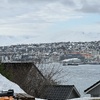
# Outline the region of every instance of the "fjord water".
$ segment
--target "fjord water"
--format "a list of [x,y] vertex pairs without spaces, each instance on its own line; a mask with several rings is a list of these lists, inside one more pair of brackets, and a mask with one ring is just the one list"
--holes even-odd
[[64,83],[62,81],[62,84],[69,85],[75,85],[78,90],[83,98],[83,96],[88,96],[84,94],[84,90],[86,89],[95,83],[100,80],[100,65],[79,65],[77,66],[62,66],[62,67],[65,71],[66,73],[70,73],[62,78],[64,79],[62,80],[68,80],[68,81]]
[[63,66],[61,63],[51,63],[47,64],[42,65],[44,66],[39,66],[40,71],[42,67],[43,69],[45,68],[46,70],[42,70],[42,74],[43,72],[44,74],[49,72],[52,71],[52,67],[54,71],[55,70],[59,70],[57,69],[61,70],[59,69],[63,70],[58,77],[58,75],[55,75],[53,78],[61,82],[60,84],[63,85],[75,85],[75,86],[83,98],[84,97],[89,96],[91,95],[86,95],[84,92],[84,90],[88,88],[95,83],[100,80],[100,65],[91,65],[87,64],[75,66],[73,64],[72,66],[70,65]]

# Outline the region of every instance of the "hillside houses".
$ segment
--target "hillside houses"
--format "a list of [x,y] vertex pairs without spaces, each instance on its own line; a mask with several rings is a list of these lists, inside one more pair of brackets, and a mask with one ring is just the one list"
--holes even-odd
[[36,61],[40,62],[40,61],[48,63],[46,62],[57,62],[61,60],[63,60],[69,58],[79,58],[79,56],[81,60],[86,63],[87,62],[100,62],[100,41],[95,41],[93,42],[66,42],[50,43],[34,44],[27,44],[17,45],[5,46],[1,46],[0,49],[0,60],[3,61],[9,62],[10,61]]

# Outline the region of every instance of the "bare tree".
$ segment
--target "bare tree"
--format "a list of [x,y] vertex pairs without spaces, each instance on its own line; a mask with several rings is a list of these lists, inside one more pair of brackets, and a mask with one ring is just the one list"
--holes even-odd
[[[69,73],[68,72],[66,73],[61,67],[61,65],[57,64],[51,64],[53,63],[49,64],[45,64],[41,63],[42,64],[37,64],[37,67],[42,74],[43,74],[44,78],[42,77],[41,79],[41,76],[37,75],[36,74],[35,80],[33,79],[32,81],[32,77],[30,80],[30,82],[34,83],[34,89],[33,89],[31,88],[33,88],[31,84],[31,86],[29,91],[31,91],[32,89],[32,93],[33,91],[34,90],[34,93],[30,95],[34,95],[34,96],[42,98],[43,94],[44,89],[45,91],[45,86],[48,85],[57,85],[62,83],[63,82],[64,84],[65,80],[64,82],[63,77],[67,75],[68,77]],[[28,77],[31,77],[32,76],[33,75],[30,76]],[[33,74],[33,70],[32,73]],[[67,79],[66,81],[68,81]],[[35,81],[35,83],[33,82]]]
[[[48,64],[38,64],[37,66],[38,68],[44,76],[48,81],[50,84],[61,84],[67,82],[70,77],[69,75],[70,73],[67,69],[67,73],[64,69],[63,67],[62,69],[62,65],[59,63],[50,63]],[[63,77],[65,76],[69,76],[68,79],[67,78],[64,82]]]
[[21,63],[14,63],[10,64],[12,63],[8,64],[10,63],[4,65],[7,66],[6,69],[7,67],[6,72],[10,71],[8,72],[12,75],[13,73],[13,78],[12,76],[11,81],[13,81],[17,83],[25,92],[36,97],[40,97],[40,99],[43,95],[43,91],[45,90],[45,86],[48,85],[54,85],[61,84],[63,82],[64,84],[63,77],[69,74],[68,71],[66,72],[62,69],[61,65],[55,63],[55,64],[50,63],[48,64],[39,63],[35,65],[34,63],[30,64],[32,63],[25,63],[27,64]]

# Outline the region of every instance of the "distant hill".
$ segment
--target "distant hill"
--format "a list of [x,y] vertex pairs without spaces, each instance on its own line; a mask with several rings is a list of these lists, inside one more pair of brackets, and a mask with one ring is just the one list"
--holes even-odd
[[60,42],[69,42],[67,41],[76,42],[83,42],[88,41],[86,42],[91,41],[99,41],[100,39],[100,33],[91,33],[77,32],[71,32],[67,33],[58,33],[52,34],[48,36],[47,35],[43,36],[42,37],[42,33],[40,36],[27,36],[29,35],[23,36],[7,36],[1,35],[0,38],[0,46],[12,45],[19,44],[23,44],[38,43],[45,43]]

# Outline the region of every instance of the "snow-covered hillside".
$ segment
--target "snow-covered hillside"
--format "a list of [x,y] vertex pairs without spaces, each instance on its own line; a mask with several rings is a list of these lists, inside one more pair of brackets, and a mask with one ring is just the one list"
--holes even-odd
[[20,36],[8,36],[0,35],[0,46],[9,45],[19,44],[23,44],[38,43],[45,43],[60,42],[69,42],[67,41],[76,42],[81,42],[88,41],[86,42],[91,41],[99,41],[100,39],[100,33],[91,33],[77,32],[66,32],[60,33],[61,32],[53,34],[52,33],[49,37],[49,35],[45,35],[41,34],[37,36],[32,36],[34,35],[30,36],[27,35],[23,36],[18,35]]
[[25,93],[18,85],[10,81],[6,78],[0,74],[0,91],[6,91],[10,89],[13,89],[15,93]]

